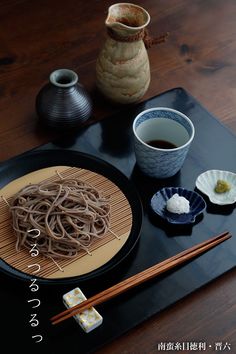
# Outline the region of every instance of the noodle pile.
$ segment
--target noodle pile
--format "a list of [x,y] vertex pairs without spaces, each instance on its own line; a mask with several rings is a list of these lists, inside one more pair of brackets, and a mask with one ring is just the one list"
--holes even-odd
[[[23,246],[30,250],[36,242],[39,253],[46,257],[59,258],[73,258],[82,249],[89,253],[89,248],[94,239],[103,237],[109,229],[110,217],[110,204],[108,198],[104,197],[96,188],[78,179],[64,179],[54,182],[45,181],[38,184],[27,185],[14,196],[10,206],[12,216],[13,226],[17,237],[16,248],[19,251]],[[28,231],[36,228],[40,233],[36,239],[35,234]]]

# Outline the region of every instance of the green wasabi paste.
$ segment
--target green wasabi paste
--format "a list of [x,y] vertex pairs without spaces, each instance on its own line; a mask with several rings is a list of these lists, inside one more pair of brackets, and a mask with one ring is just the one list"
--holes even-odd
[[224,193],[228,192],[231,188],[231,186],[226,181],[222,180],[218,180],[214,190],[217,193]]

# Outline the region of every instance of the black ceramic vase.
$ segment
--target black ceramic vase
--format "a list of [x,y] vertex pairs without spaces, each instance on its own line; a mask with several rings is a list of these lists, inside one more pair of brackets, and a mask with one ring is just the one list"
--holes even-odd
[[67,69],[59,69],[51,73],[49,79],[49,83],[47,84],[41,89],[36,98],[36,110],[39,117],[42,122],[51,128],[62,129],[74,128],[79,126],[83,123],[91,116],[92,110],[92,103],[88,94],[81,84],[79,84],[77,75],[74,71]]

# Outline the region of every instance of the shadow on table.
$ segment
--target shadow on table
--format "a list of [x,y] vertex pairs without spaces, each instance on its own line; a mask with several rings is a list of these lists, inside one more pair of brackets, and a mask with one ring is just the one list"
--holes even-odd
[[195,191],[201,195],[205,201],[207,205],[206,211],[210,214],[221,215],[231,215],[236,207],[236,203],[228,205],[221,205],[213,204],[205,194],[200,191],[196,188],[195,187]]

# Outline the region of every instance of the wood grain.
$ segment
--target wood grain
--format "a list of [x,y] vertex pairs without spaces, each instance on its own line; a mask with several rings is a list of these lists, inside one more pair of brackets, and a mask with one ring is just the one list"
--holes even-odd
[[[35,111],[35,97],[39,90],[47,81],[49,73],[56,68],[67,67],[75,70],[78,74],[81,82],[92,96],[95,108],[91,122],[101,119],[120,108],[111,105],[100,97],[95,88],[95,61],[105,36],[104,21],[108,7],[114,1],[50,0],[1,0],[0,6],[0,162],[52,139],[58,135],[53,131],[47,131],[40,126]],[[170,36],[166,43],[152,47],[149,51],[151,70],[151,84],[144,100],[163,91],[178,86],[184,87],[210,111],[232,130],[236,132],[236,20],[236,0],[141,0],[137,3],[149,11],[151,18],[149,29],[152,35],[158,35],[169,30]],[[236,352],[236,271],[232,271],[218,280],[191,295],[160,315],[153,318],[101,350],[100,353],[156,353],[158,341],[206,341],[210,344],[220,341],[231,343],[231,352]]]

